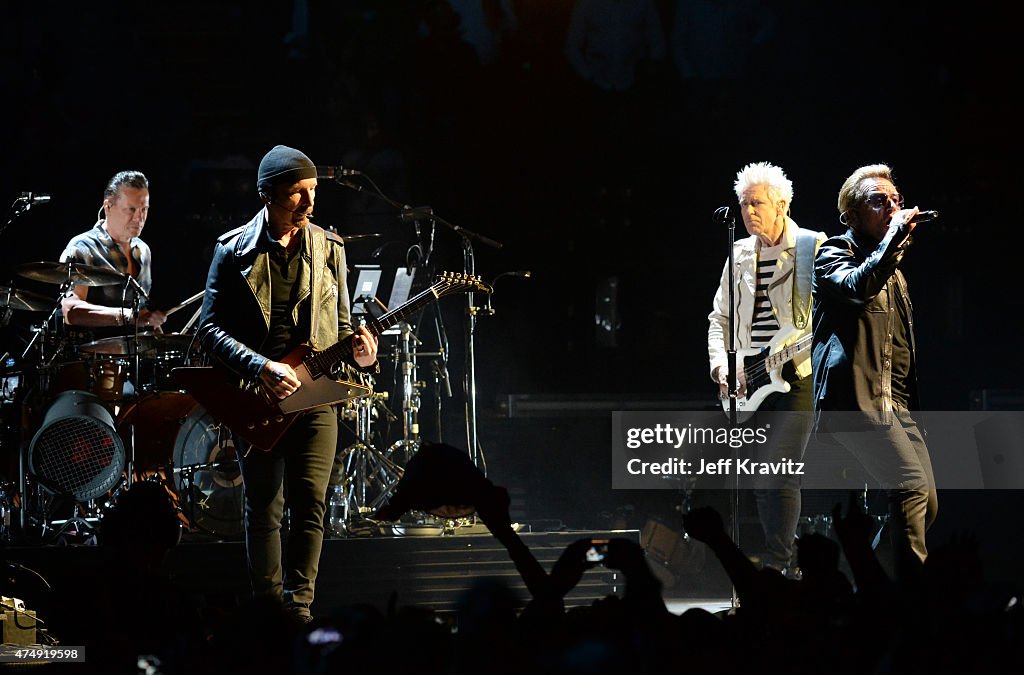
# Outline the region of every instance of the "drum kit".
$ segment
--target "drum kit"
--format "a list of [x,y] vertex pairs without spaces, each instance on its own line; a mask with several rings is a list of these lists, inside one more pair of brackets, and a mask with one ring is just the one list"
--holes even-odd
[[[198,317],[198,310],[182,333],[142,332],[81,342],[59,320],[61,301],[72,286],[101,286],[128,283],[124,274],[111,269],[77,263],[32,262],[14,267],[14,273],[28,279],[61,286],[57,300],[21,289],[0,286],[0,311],[8,322],[12,312],[49,312],[47,319],[30,328],[32,338],[19,359],[5,353],[0,364],[0,404],[8,429],[4,437],[16,451],[3,450],[8,460],[16,453],[19,485],[0,482],[0,508],[7,522],[0,531],[0,541],[13,539],[13,529],[40,534],[44,541],[70,533],[87,533],[123,488],[138,480],[161,481],[176,504],[185,527],[225,538],[241,535],[242,499],[241,479],[230,434],[186,393],[171,385],[170,371],[177,366],[202,364],[190,330]],[[202,291],[164,313],[170,314],[202,299]]]

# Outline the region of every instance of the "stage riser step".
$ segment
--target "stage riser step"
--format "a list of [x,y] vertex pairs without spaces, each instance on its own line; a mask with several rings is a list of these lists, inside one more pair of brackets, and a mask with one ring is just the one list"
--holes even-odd
[[[425,537],[377,537],[361,539],[328,539],[324,541],[314,612],[324,614],[336,607],[364,603],[384,609],[392,593],[398,592],[398,605],[428,607],[441,611],[453,611],[460,597],[481,578],[495,578],[507,584],[524,606],[530,597],[505,549],[489,534]],[[171,551],[164,567],[177,584],[189,593],[221,603],[227,598],[237,601],[250,595],[246,572],[244,546],[241,542],[197,542],[180,544]],[[56,592],[73,594],[83,580],[98,579],[111,564],[103,547],[49,547],[13,547],[2,550],[3,556],[40,572],[54,587]],[[550,569],[567,545],[581,538],[607,539],[620,536],[639,543],[639,532],[635,530],[591,531],[519,534],[546,570]],[[566,599],[567,607],[585,605],[609,595],[623,595],[623,576],[601,566],[590,570]]]

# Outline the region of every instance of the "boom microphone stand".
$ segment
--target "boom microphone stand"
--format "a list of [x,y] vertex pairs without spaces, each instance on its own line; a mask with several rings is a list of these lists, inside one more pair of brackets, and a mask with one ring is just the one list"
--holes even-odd
[[[422,256],[423,263],[429,260],[434,242],[434,228],[436,224],[442,225],[459,235],[462,239],[464,264],[464,272],[469,275],[475,274],[475,258],[472,243],[477,242],[499,250],[504,246],[499,242],[450,222],[439,216],[429,207],[412,207],[400,204],[382,193],[373,185],[374,191],[367,191],[365,187],[341,176],[363,175],[368,180],[370,179],[359,171],[345,170],[340,172],[328,171],[328,175],[336,180],[338,184],[360,192],[365,191],[398,209],[403,220],[410,220],[415,223],[419,237],[419,221],[424,220],[431,223],[431,232],[427,249]],[[475,350],[476,315],[480,308],[474,306],[474,293],[467,293],[466,358],[466,368],[464,385],[466,398],[466,431],[470,457],[474,465],[482,470],[479,452],[477,424],[476,395]]]

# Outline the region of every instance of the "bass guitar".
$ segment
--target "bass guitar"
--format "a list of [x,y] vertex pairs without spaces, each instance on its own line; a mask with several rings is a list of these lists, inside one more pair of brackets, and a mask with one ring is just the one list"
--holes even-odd
[[[737,369],[746,376],[746,397],[737,397],[737,422],[742,423],[749,419],[756,411],[762,402],[772,393],[789,393],[791,386],[781,375],[782,366],[812,346],[812,336],[808,334],[795,342],[781,348],[777,347],[792,338],[792,333],[787,331],[778,333],[775,338],[763,347],[737,350]],[[730,406],[728,395],[719,395],[724,412],[728,415]]]

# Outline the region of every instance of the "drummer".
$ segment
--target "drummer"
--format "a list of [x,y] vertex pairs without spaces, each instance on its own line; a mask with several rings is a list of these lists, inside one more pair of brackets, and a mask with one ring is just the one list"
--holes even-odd
[[[151,252],[149,246],[139,238],[148,215],[150,201],[147,178],[140,171],[122,171],[112,176],[105,189],[99,219],[91,229],[71,239],[60,258],[61,262],[71,261],[115,270],[133,277],[148,296],[151,286]],[[100,286],[75,285],[61,304],[65,325],[94,329],[99,328],[98,334],[109,335],[128,332],[121,327],[131,327],[136,290],[133,285],[116,284]],[[140,330],[158,330],[167,318],[164,312],[147,309],[145,298],[140,296],[135,322]]]

